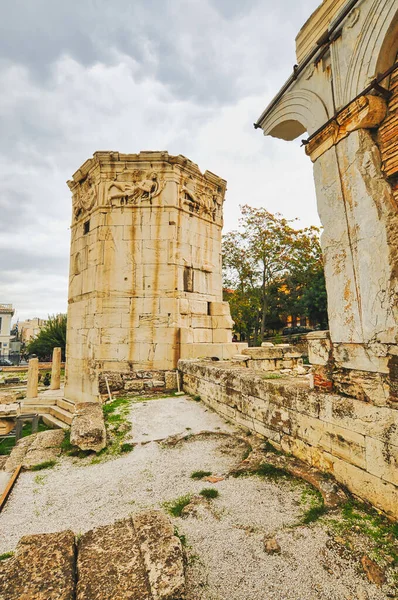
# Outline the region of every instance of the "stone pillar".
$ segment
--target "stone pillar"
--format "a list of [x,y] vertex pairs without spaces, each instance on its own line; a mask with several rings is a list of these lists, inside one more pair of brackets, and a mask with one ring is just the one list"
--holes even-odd
[[33,358],[29,360],[26,398],[28,399],[33,398],[37,398],[38,394],[38,358]]
[[53,349],[52,366],[51,381],[50,390],[56,390],[60,389],[60,381],[61,359],[61,347],[57,347]]

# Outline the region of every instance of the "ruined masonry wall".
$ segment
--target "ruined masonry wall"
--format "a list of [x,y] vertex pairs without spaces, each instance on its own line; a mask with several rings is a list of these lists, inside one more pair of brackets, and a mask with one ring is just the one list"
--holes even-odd
[[352,398],[310,390],[306,382],[300,382],[296,379],[279,381],[265,379],[253,371],[229,366],[215,366],[206,362],[179,361],[179,368],[183,374],[183,388],[187,393],[200,396],[205,403],[228,419],[279,444],[283,451],[288,452],[317,468],[330,473],[353,493],[393,517],[398,519],[398,410],[389,406],[377,406]]

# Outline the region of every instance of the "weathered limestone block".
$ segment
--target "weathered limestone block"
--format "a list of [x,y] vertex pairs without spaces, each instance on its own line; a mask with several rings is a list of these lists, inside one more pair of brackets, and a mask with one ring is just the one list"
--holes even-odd
[[4,405],[8,404],[13,404],[17,402],[17,394],[16,392],[4,391],[0,391],[0,404]]
[[34,438],[27,450],[22,462],[22,468],[29,469],[37,465],[57,459],[61,452],[61,445],[65,434],[63,430],[57,429],[59,430],[50,430],[38,433]]
[[79,580],[77,586],[76,600],[106,600],[119,598],[129,600],[152,600],[148,579],[142,559],[136,533],[130,518],[107,526],[97,528],[84,534],[79,541],[77,567],[79,575]]
[[242,350],[242,354],[249,356],[252,360],[275,359],[279,358],[282,359],[283,355],[283,349],[276,346],[277,347],[261,347],[247,348]]
[[141,378],[136,380],[128,381],[124,383],[124,389],[127,391],[140,391],[144,389],[144,382]]
[[19,542],[14,556],[6,562],[0,593],[1,600],[74,600],[76,572],[75,559],[75,541],[74,534],[70,531],[37,535],[23,536]]
[[90,450],[98,452],[106,446],[106,433],[102,408],[100,404],[96,402],[85,402],[76,404],[76,411],[74,415],[71,427],[71,431],[70,440],[72,444],[83,450]]
[[3,469],[7,472],[13,472],[17,466],[22,464],[26,454],[34,439],[37,434],[32,435],[24,437],[20,439],[14,447],[6,462]]
[[178,373],[175,371],[166,371],[165,374],[165,386],[166,390],[172,390],[177,389],[177,381]]
[[227,302],[210,302],[209,305],[209,314],[212,316],[230,316],[230,310],[229,303]]
[[185,583],[183,554],[180,540],[175,535],[173,526],[167,517],[160,511],[149,511],[132,516],[133,522],[149,581],[153,600],[176,600],[185,598]]

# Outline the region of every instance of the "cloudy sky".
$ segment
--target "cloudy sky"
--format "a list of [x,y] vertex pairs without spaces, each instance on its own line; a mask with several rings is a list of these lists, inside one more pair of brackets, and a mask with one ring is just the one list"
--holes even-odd
[[225,206],[225,231],[237,227],[240,203],[261,206],[290,218],[300,217],[302,225],[318,224],[311,164],[300,145],[267,138],[251,126],[291,72],[295,60],[294,43],[295,34],[318,4],[318,0],[0,0],[0,274],[0,302],[12,302],[20,319],[66,311],[71,199],[65,182],[95,150],[114,150],[131,153],[147,150],[167,150],[172,154],[185,154],[203,170],[210,170],[229,181]]

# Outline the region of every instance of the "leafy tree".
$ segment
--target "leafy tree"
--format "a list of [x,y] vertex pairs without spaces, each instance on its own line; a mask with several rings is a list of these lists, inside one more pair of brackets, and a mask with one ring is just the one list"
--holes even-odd
[[258,209],[246,205],[241,208],[240,228],[225,235],[223,239],[223,254],[224,284],[234,291],[228,295],[231,305],[231,312],[238,330],[254,331],[262,341],[266,329],[279,329],[282,325],[281,317],[289,315],[304,315],[323,320],[326,314],[326,292],[323,294],[322,281],[323,268],[321,250],[319,242],[319,230],[315,227],[294,230],[290,222],[279,214],[273,214],[262,208]]
[[62,360],[65,360],[66,334],[67,316],[64,314],[49,316],[46,324],[36,337],[29,342],[27,346],[27,350],[29,354],[36,354],[41,359],[47,359],[52,356],[52,352],[55,347],[61,347]]

